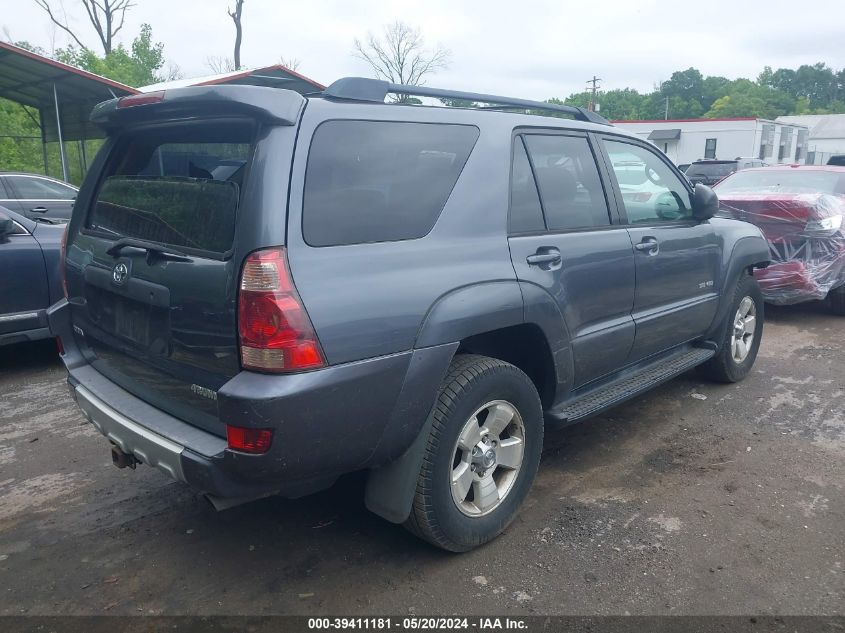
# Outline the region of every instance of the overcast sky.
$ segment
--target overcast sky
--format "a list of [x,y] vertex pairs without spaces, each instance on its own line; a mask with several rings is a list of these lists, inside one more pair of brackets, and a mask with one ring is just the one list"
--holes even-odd
[[[325,84],[344,75],[370,75],[367,65],[351,56],[353,40],[398,18],[421,28],[429,44],[444,44],[452,53],[451,67],[426,82],[435,86],[540,99],[565,96],[584,89],[586,80],[596,73],[606,89],[632,87],[645,92],[676,70],[694,66],[705,74],[755,78],[763,66],[793,67],[822,60],[837,69],[845,66],[845,0],[685,0],[598,0],[575,2],[556,0],[431,0],[413,2],[406,0],[245,0],[242,65],[253,68],[278,62],[280,57],[301,59],[300,72]],[[212,74],[205,62],[209,56],[231,56],[235,30],[225,10],[235,0],[136,0],[119,39],[129,44],[143,21],[152,25],[154,39],[164,43],[167,58],[179,65],[185,77]],[[0,26],[15,40],[27,40],[48,50],[68,44],[69,39],[62,31],[52,28],[46,14],[30,0],[3,1],[7,8],[0,15]],[[70,19],[95,50],[102,52],[78,0],[63,0]]]

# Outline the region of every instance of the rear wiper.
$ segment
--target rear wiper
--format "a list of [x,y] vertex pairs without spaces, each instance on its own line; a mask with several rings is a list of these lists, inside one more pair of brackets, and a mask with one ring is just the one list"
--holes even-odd
[[124,237],[116,241],[112,246],[107,249],[106,254],[116,258],[121,252],[124,247],[131,247],[147,251],[147,258],[148,262],[157,257],[175,261],[188,262],[192,261],[185,253],[179,250],[159,244],[134,238],[128,238]]

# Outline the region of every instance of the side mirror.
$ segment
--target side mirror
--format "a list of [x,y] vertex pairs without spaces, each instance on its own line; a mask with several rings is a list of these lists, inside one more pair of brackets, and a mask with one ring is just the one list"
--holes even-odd
[[693,217],[699,221],[705,221],[715,216],[719,210],[719,203],[717,194],[709,187],[700,183],[695,185],[692,201],[692,205]]
[[13,220],[0,216],[0,242],[6,242],[9,236],[15,233],[17,229]]

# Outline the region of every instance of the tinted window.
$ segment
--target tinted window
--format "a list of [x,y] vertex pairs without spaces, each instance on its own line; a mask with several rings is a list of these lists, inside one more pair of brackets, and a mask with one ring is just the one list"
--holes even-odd
[[6,192],[5,186],[4,185],[2,179],[0,179],[0,199],[10,199]]
[[303,205],[303,234],[306,242],[313,246],[324,246],[402,240],[420,238],[430,231],[444,206],[479,135],[478,129],[472,126],[368,121],[330,121],[321,125],[315,132],[308,158]]
[[240,190],[251,151],[252,125],[230,123],[187,127],[137,135],[123,140],[115,151],[118,158],[108,171],[98,193],[88,220],[88,227],[117,236],[134,238],[192,249],[222,253],[232,247]]
[[522,139],[518,136],[514,142],[514,154],[512,172],[510,217],[509,230],[513,233],[536,231],[545,229],[540,200],[535,181]]
[[7,176],[7,179],[16,193],[18,198],[27,199],[70,200],[76,197],[76,190],[66,185],[46,179],[26,176]]
[[722,178],[736,171],[738,166],[736,161],[724,161],[718,162],[714,161],[712,162],[692,163],[685,173],[688,177],[699,176],[710,178]]
[[610,225],[607,204],[593,155],[586,138],[555,135],[532,135],[524,137],[537,180],[548,230],[561,230]]
[[632,224],[687,220],[691,217],[691,208],[689,194],[684,184],[656,154],[641,146],[609,140],[604,140],[613,171],[617,179],[628,221]]

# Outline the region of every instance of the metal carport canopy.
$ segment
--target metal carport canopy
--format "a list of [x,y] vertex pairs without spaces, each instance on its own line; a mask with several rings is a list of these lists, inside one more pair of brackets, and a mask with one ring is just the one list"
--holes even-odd
[[4,42],[0,42],[0,97],[37,109],[40,116],[42,144],[52,141],[60,141],[63,173],[67,181],[67,164],[63,141],[82,141],[103,136],[103,132],[88,119],[93,106],[102,101],[116,97],[139,93],[136,89],[94,74],[48,58]]

